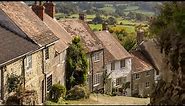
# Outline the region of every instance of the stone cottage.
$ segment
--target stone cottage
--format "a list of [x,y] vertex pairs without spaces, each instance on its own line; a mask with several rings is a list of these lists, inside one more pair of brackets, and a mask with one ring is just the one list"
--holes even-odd
[[103,90],[103,75],[104,69],[103,71],[104,63],[104,56],[103,47],[99,40],[98,39],[90,28],[86,22],[84,22],[84,15],[81,14],[80,17],[80,19],[66,19],[61,21],[61,19],[59,22],[61,26],[65,28],[65,30],[69,33],[71,37],[73,37],[77,35],[79,35],[82,41],[86,53],[88,58],[89,64],[88,78],[88,82],[89,88],[91,92],[96,91]]
[[132,51],[131,54],[133,58],[132,59],[132,75],[131,73],[132,79],[131,83],[132,85],[132,96],[149,97],[151,94],[155,86],[155,79],[154,81],[155,74],[155,70],[149,62],[140,51]]
[[[107,93],[111,93],[112,91],[112,89],[116,89],[116,91],[118,95],[122,95],[131,96],[131,75],[132,65],[131,56],[124,48],[119,42],[118,40],[111,35],[108,31],[97,31],[95,33],[98,38],[102,43],[105,49],[104,51],[105,65],[107,80],[106,84],[105,85],[105,92]],[[127,82],[127,89],[126,87],[124,91],[122,88],[125,84],[126,85]]]
[[[55,14],[55,5],[54,3],[50,1],[47,1],[42,4],[38,4],[36,1],[31,7],[32,9],[36,14],[38,16],[42,19],[43,23],[59,38],[60,38],[58,42],[55,43],[54,47],[55,51],[55,55],[53,61],[51,61],[51,65],[49,70],[56,70],[54,71],[53,72],[53,80],[59,81],[59,83],[65,85],[65,67],[66,55],[67,49],[72,40],[72,38],[67,32],[58,22],[55,18],[54,16]],[[39,14],[44,14],[42,15],[39,16]],[[41,7],[43,8],[40,8]],[[39,12],[36,12],[37,11]],[[44,17],[41,17],[42,16]]]
[[[5,30],[5,34],[8,30],[8,33],[12,33],[17,34],[10,37],[2,34],[2,39],[1,46],[1,51],[5,51],[1,55],[2,60],[0,64],[1,74],[2,79],[1,84],[1,99],[5,101],[8,95],[7,88],[7,75],[13,73],[24,76],[24,83],[25,89],[32,89],[37,91],[37,96],[38,100],[37,103],[40,104],[44,102],[46,98],[47,91],[51,89],[52,84],[57,83],[63,83],[62,80],[64,80],[62,74],[60,77],[59,73],[61,73],[60,70],[56,70],[56,65],[60,66],[58,63],[54,64],[56,60],[56,53],[57,55],[56,48],[60,46],[55,45],[60,38],[56,36],[56,32],[52,31],[43,21],[43,14],[39,14],[43,12],[44,7],[36,5],[31,9],[23,2],[0,2],[0,25],[7,30]],[[34,8],[39,8],[35,10],[37,11],[37,15],[31,10]],[[20,44],[14,41],[12,39],[20,41]],[[61,62],[63,62],[63,56],[61,56]],[[58,51],[58,54],[65,51]],[[64,44],[64,43],[60,45],[62,46]],[[7,43],[9,44],[3,44]]]

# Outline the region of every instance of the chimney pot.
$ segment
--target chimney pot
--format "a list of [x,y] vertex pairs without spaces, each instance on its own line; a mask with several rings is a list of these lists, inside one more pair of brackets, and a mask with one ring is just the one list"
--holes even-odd
[[140,29],[137,31],[137,45],[140,45],[141,42],[144,41],[144,30]]
[[42,7],[41,3],[40,5],[41,1],[38,6],[37,4],[32,5],[32,9],[37,16],[43,21],[44,9],[45,9],[43,5]]
[[108,23],[106,22],[105,21],[102,25],[102,30],[108,30]]
[[51,17],[54,18],[55,12],[55,4],[51,1],[48,2],[47,0],[43,5],[45,6],[45,10],[46,14],[47,14]]
[[79,15],[79,19],[84,21],[85,19],[85,14],[84,13],[80,13]]

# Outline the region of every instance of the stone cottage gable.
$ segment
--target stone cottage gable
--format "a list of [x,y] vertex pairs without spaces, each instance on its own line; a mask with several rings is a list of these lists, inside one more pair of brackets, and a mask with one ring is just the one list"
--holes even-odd
[[117,60],[125,59],[126,58],[130,58],[131,56],[124,48],[119,42],[119,41],[114,38],[113,35],[112,36],[109,32],[105,31],[96,31],[95,33],[96,35],[102,43],[106,50],[104,51],[106,51],[105,54],[106,55],[105,58],[105,63],[108,64],[110,62]]
[[0,52],[1,50],[0,55],[0,67],[3,63],[7,63],[9,61],[19,57],[29,52],[35,51],[35,50],[39,49],[39,46],[34,43],[30,41],[25,39],[18,35],[0,26]]
[[79,35],[82,39],[82,41],[85,47],[86,52],[90,52],[95,51],[102,49],[103,49],[102,45],[98,39],[96,37],[90,28],[86,26],[86,23],[84,21],[76,19],[66,19],[68,20],[60,21],[59,20],[60,25],[64,27],[67,32],[73,37],[77,35]]
[[131,72],[136,73],[147,71],[153,69],[152,65],[149,63],[149,62],[143,55],[140,51],[133,51],[131,52],[132,58],[132,69],[133,71]]
[[[16,27],[17,30],[18,28],[24,32],[28,38],[32,39],[34,42],[40,46],[43,46],[50,43],[54,42],[58,40],[58,37],[55,36],[53,32],[49,30],[49,29],[37,16],[24,2],[1,2],[0,5],[0,10],[1,10],[6,14],[0,14],[3,15],[7,15],[5,16],[11,19],[5,21],[9,21],[9,24],[16,24],[11,26],[13,27],[8,27],[12,29],[9,30],[15,31],[13,29]],[[20,35],[22,35],[21,33]]]

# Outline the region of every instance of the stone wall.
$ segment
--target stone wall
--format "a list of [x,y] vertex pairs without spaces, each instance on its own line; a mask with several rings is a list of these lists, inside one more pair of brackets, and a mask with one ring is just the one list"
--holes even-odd
[[[104,62],[103,57],[104,59],[103,54],[103,50],[98,50],[100,51],[92,52],[91,56],[93,57],[90,57],[90,54],[87,54],[88,59],[89,63],[89,67],[88,78],[88,85],[91,92],[92,92],[92,67],[93,69],[93,75],[97,75],[95,74],[100,73],[101,74],[100,79],[100,84],[99,85],[95,87],[94,85],[93,90],[93,91],[96,90],[102,89],[103,87],[103,70],[104,72],[103,67],[104,63],[102,62]],[[95,59],[94,55],[98,53],[99,55],[99,60],[97,61],[95,61]],[[93,78],[94,80],[94,77]]]
[[[152,69],[152,70],[145,71],[143,72],[133,73],[132,76],[132,96],[134,96],[134,94],[137,94],[141,96],[141,97],[145,97],[150,96],[154,88],[155,84],[154,76],[155,72],[156,71]],[[136,78],[136,74],[139,74],[139,78],[137,80]],[[146,87],[146,82],[149,82],[149,87]],[[147,75],[147,72],[149,72],[149,75]]]

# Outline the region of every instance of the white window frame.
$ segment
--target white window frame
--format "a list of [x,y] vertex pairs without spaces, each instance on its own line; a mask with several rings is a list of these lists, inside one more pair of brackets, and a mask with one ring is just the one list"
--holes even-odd
[[[44,55],[45,53],[45,60],[48,60],[50,56],[49,55],[49,47],[46,47],[45,50]],[[48,58],[46,58],[46,53],[48,56]]]
[[101,74],[99,73],[97,73],[93,75],[93,86],[97,86],[100,85],[101,79]]
[[146,88],[149,88],[150,86],[150,82],[146,82],[145,85]]
[[46,87],[47,85],[47,89],[46,89],[48,92],[48,78],[51,77],[51,84],[50,88],[53,84],[52,80],[53,82],[53,75],[51,74],[47,77],[46,81],[47,79]]
[[[111,65],[111,70],[115,70],[115,62],[112,62]],[[112,64],[114,67],[114,69],[112,69]]]
[[25,68],[26,72],[29,72],[32,68],[32,55],[28,55],[30,56],[26,56],[25,61]]
[[[124,59],[122,60],[120,60],[120,68],[124,68],[126,65],[126,60]],[[122,66],[122,62],[124,61],[124,66]]]
[[[140,77],[139,73],[136,73],[135,76],[136,81],[138,79],[140,79]],[[138,74],[138,78],[137,76]]]
[[[122,77],[118,77],[120,78],[116,78],[116,86],[117,86],[121,85],[122,81]],[[120,82],[119,83],[119,81],[120,81]]]
[[101,53],[98,52],[94,53],[94,62],[100,61],[100,54]]

